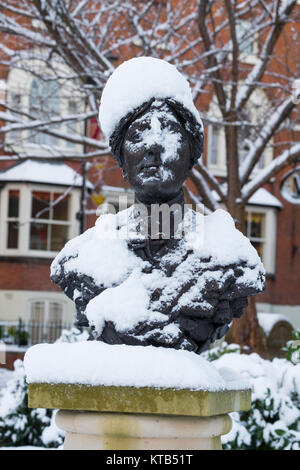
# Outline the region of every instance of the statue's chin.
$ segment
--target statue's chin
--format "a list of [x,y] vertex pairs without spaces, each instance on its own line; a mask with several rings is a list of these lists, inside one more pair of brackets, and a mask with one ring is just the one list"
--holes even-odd
[[141,202],[147,204],[164,203],[169,201],[175,198],[179,192],[181,188],[174,188],[172,184],[172,188],[166,186],[166,182],[148,181],[143,183],[143,187],[133,188],[135,192],[137,199]]

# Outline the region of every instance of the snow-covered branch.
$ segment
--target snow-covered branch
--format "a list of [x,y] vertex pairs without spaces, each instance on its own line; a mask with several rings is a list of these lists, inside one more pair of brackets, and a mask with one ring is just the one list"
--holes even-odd
[[195,168],[191,171],[190,178],[192,182],[193,182],[197,189],[201,198],[202,198],[202,202],[211,210],[214,211],[218,209],[218,204],[209,186],[199,171],[198,172]]
[[265,184],[273,177],[289,164],[296,160],[296,159],[300,158],[300,143],[296,143],[288,149],[284,151],[277,157],[263,170],[250,182],[246,184],[242,190],[242,200],[245,204],[249,199],[255,192],[259,188]]
[[225,202],[226,196],[220,184],[214,176],[208,170],[203,164],[202,161],[198,161],[198,163],[193,174],[195,179],[197,178],[200,173],[208,185],[210,186],[213,191],[214,189],[220,198],[221,202]]
[[259,132],[259,134],[256,139],[252,144],[250,149],[246,157],[240,167],[240,177],[242,185],[246,183],[250,175],[266,147],[266,146],[281,124],[290,114],[295,105],[292,97],[290,96],[275,110],[271,110],[271,115]]
[[282,31],[284,26],[288,20],[289,16],[296,4],[297,0],[284,0],[280,8],[278,10],[279,4],[279,0],[273,3],[273,9],[272,13],[273,25],[265,41],[261,52],[256,63],[248,75],[238,93],[236,98],[235,109],[238,112],[245,105],[255,88],[254,83],[261,80],[272,56],[273,51]]

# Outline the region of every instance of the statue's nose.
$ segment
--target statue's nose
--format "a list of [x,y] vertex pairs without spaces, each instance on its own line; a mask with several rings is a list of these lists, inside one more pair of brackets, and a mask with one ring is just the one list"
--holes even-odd
[[147,165],[148,166],[153,165],[157,165],[161,164],[161,154],[163,150],[162,146],[157,144],[154,144],[146,150],[144,157],[144,161]]

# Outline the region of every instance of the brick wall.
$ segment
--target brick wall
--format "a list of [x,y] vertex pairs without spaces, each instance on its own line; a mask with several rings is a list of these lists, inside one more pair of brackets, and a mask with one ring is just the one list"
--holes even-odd
[[0,368],[4,368],[10,370],[14,370],[14,364],[15,360],[19,359],[23,360],[24,358],[24,352],[18,352],[10,351],[6,353],[6,360],[5,364],[1,364],[0,362]]
[[0,259],[0,289],[11,290],[22,290],[60,291],[50,280],[50,265],[52,260],[44,260],[31,258],[29,259],[17,259],[12,257],[11,259],[3,258],[5,259]]

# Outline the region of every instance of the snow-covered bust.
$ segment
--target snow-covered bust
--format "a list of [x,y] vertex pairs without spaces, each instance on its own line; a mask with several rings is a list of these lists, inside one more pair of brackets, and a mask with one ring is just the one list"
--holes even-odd
[[150,345],[185,349],[199,353],[207,348],[211,342],[225,335],[233,318],[240,317],[247,304],[247,297],[264,290],[264,269],[256,251],[245,236],[235,228],[233,220],[227,212],[219,210],[207,216],[185,207],[182,188],[191,168],[201,156],[203,143],[203,126],[194,104],[188,83],[175,67],[162,60],[143,57],[125,62],[117,68],[108,81],[102,96],[99,117],[103,132],[109,137],[112,151],[135,192],[136,202],[133,206],[116,214],[107,214],[99,217],[94,227],[67,243],[53,262],[51,269],[51,279],[76,303],[78,326],[92,326],[91,338],[111,344]]

